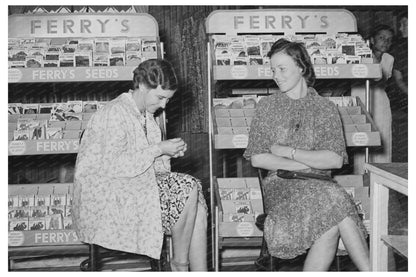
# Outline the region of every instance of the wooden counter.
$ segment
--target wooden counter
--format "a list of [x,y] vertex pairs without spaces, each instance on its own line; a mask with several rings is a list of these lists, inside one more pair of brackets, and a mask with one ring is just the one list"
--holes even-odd
[[364,168],[370,172],[370,190],[371,212],[371,218],[370,227],[371,231],[370,238],[370,259],[372,271],[387,271],[388,261],[388,247],[408,258],[408,236],[388,235],[388,211],[389,189],[395,190],[407,196],[408,194],[408,163],[386,163],[384,164],[365,164]]

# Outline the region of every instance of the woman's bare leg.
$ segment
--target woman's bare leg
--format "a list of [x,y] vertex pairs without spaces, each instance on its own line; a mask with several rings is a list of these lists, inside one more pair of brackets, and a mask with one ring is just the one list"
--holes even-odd
[[198,192],[196,185],[191,192],[188,198],[184,208],[178,220],[172,230],[173,254],[171,265],[172,271],[188,271],[189,253],[192,235],[194,230],[196,216],[197,214]]
[[369,252],[367,243],[362,233],[357,226],[353,220],[349,217],[346,217],[342,222],[338,224],[340,234],[346,249],[348,252],[351,259],[360,271],[369,271],[370,269]]
[[190,267],[191,271],[207,271],[207,216],[205,208],[198,202],[198,209],[196,217],[194,229],[192,235],[189,254],[190,262]]
[[305,261],[303,271],[327,271],[329,268],[334,258],[337,249],[339,238],[339,231],[338,226],[334,226],[326,232],[318,239],[314,243],[310,249]]

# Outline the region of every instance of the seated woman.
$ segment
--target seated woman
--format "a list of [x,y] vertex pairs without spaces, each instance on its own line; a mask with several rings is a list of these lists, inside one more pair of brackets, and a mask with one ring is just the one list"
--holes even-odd
[[161,141],[161,131],[154,117],[155,112],[164,108],[177,89],[177,79],[171,64],[164,60],[151,59],[141,63],[134,71],[133,83],[134,89],[122,94],[110,102],[92,116],[84,133],[77,158],[75,173],[73,199],[73,221],[81,241],[102,246],[111,249],[146,255],[156,259],[160,258],[164,234],[171,233],[173,242],[173,257],[170,268],[174,271],[188,271],[188,263],[193,271],[207,271],[206,250],[207,207],[201,191],[200,181],[191,176],[170,171],[170,158],[176,158],[184,155],[188,145],[180,138]]
[[328,270],[335,256],[340,236],[358,270],[368,271],[370,266],[365,227],[359,217],[354,203],[348,193],[338,183],[316,179],[283,179],[277,175],[276,170],[280,169],[306,172],[330,176],[330,169],[342,167],[347,158],[341,121],[336,105],[321,96],[312,88],[315,80],[315,74],[308,53],[302,44],[281,39],[272,46],[268,55],[271,59],[271,68],[274,80],[280,89],[277,93],[260,100],[251,125],[248,145],[244,155],[251,163],[253,167],[269,170],[268,176],[264,179],[265,205],[267,215],[264,228],[265,236],[269,251],[273,256],[284,259],[291,259],[308,251],[304,266],[304,271],[323,271]]

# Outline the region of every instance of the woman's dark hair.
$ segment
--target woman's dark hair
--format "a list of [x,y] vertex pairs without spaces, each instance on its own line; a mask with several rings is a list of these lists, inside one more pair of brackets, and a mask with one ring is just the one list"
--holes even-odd
[[382,25],[377,25],[373,30],[371,33],[371,38],[375,38],[381,31],[385,30],[391,32],[394,38],[395,33],[392,27],[391,27],[387,25],[381,24]]
[[133,80],[133,85],[134,89],[138,89],[140,85],[144,85],[150,89],[155,89],[160,85],[162,89],[176,91],[178,87],[178,83],[177,78],[172,65],[168,61],[160,59],[150,59],[141,63],[133,72],[134,73]]
[[312,63],[309,55],[303,43],[291,42],[285,39],[280,39],[274,43],[271,48],[267,55],[270,58],[275,54],[282,52],[290,56],[301,69],[302,69],[303,75],[308,86],[313,86],[316,78]]

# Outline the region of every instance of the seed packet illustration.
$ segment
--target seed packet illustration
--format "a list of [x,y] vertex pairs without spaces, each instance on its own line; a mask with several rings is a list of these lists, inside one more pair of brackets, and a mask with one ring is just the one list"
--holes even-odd
[[23,104],[23,114],[35,114],[39,113],[39,104]]
[[63,137],[63,133],[62,128],[60,128],[48,127],[46,130],[46,139],[62,139]]
[[246,214],[250,214],[252,213],[251,204],[250,206],[250,201],[236,201],[234,202],[235,208],[235,212],[238,213]]
[[14,134],[13,140],[30,140],[30,130],[16,130],[15,129]]

